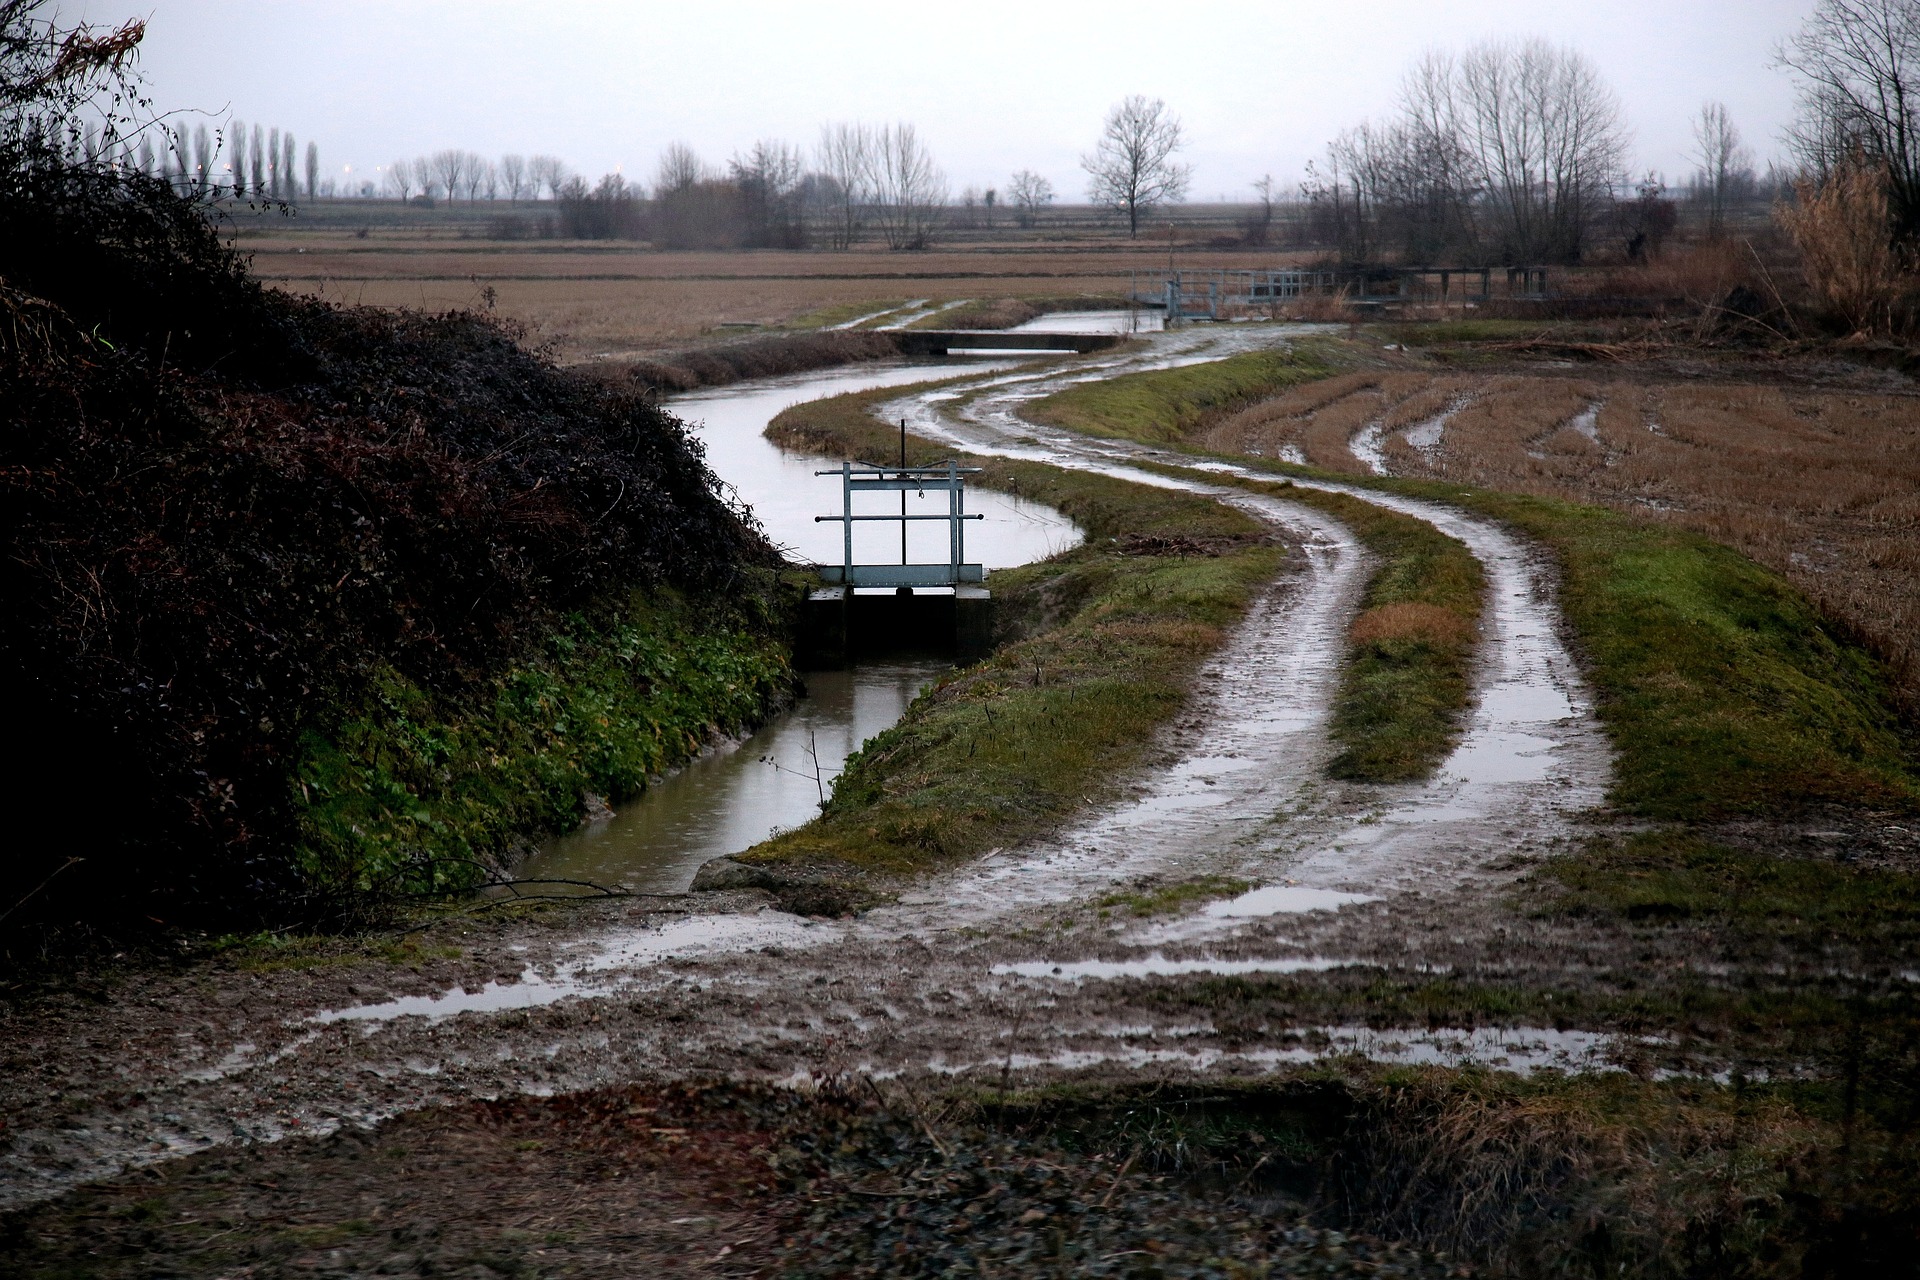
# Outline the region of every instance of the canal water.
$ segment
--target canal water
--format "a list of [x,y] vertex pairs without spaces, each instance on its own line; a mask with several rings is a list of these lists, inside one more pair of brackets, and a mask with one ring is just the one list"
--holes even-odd
[[[775,832],[810,821],[850,755],[868,739],[897,721],[917,694],[951,668],[944,658],[925,654],[861,664],[851,670],[805,673],[806,693],[795,706],[740,743],[715,750],[618,807],[615,814],[549,840],[517,872],[522,879],[583,880],[645,893],[684,892],[702,862],[751,847]],[[781,377],[675,398],[669,408],[688,422],[707,450],[707,462],[753,511],[768,535],[795,560],[838,563],[842,555],[840,524],[815,522],[814,516],[840,510],[839,481],[814,474],[831,463],[786,452],[763,437],[770,420],[790,405],[849,392],[1003,369],[1008,363],[976,361],[943,365],[892,365]],[[1032,562],[1078,544],[1082,533],[1053,508],[984,490],[968,490],[967,507],[986,518],[967,524],[966,556],[991,570]],[[898,525],[872,521],[856,537],[856,558],[879,561],[900,556]],[[911,560],[946,560],[946,524],[922,521],[909,537]],[[909,510],[945,511],[945,495],[909,496]],[[892,505],[872,509],[898,511],[897,497],[879,495]]]

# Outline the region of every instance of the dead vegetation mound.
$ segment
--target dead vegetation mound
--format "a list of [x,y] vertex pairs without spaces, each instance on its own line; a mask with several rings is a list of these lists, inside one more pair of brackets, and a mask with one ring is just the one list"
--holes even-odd
[[433,689],[456,691],[504,665],[564,616],[610,591],[651,584],[714,592],[774,553],[725,501],[684,426],[640,395],[567,374],[517,346],[513,332],[483,317],[346,310],[261,289],[198,208],[153,180],[72,166],[54,155],[0,156],[0,649],[11,673],[6,718],[33,758],[4,781],[22,891],[73,855],[89,863],[65,882],[159,918],[214,901],[263,903],[291,890],[284,864],[293,786],[287,770],[301,738],[381,668]]

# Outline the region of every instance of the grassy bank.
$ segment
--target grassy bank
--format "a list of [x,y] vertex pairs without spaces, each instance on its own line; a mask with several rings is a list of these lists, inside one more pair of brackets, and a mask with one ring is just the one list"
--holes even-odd
[[[1603,508],[1433,482],[1327,477],[1456,505],[1507,522],[1552,551],[1562,572],[1560,605],[1576,639],[1576,651],[1599,695],[1599,716],[1619,756],[1613,803],[1634,813],[1661,818],[1714,818],[1825,803],[1908,807],[1920,802],[1912,730],[1902,727],[1885,665],[1845,636],[1788,582],[1738,553],[1707,538]],[[1212,386],[1239,380],[1226,362],[1143,374],[1072,390],[1054,420],[1095,433],[1176,446],[1218,400]],[[1304,473],[1281,464],[1252,459],[1278,474]]]
[[343,901],[463,887],[501,869],[529,833],[565,829],[581,820],[588,793],[616,800],[642,791],[650,777],[686,761],[716,733],[735,733],[752,726],[788,695],[793,682],[770,585],[720,606],[666,592],[636,592],[591,614],[574,615],[550,635],[537,655],[458,697],[434,692],[389,667],[377,673],[361,702],[301,739],[292,800],[301,836],[297,856],[304,878],[317,895]]
[[[1260,522],[1201,497],[1027,462],[968,457],[983,469],[975,482],[1052,505],[1072,517],[1088,534],[1085,545],[1046,561],[992,574],[1001,647],[989,661],[950,676],[918,700],[899,724],[876,737],[851,759],[822,818],[741,855],[742,861],[834,864],[895,873],[973,855],[1034,837],[1085,804],[1110,797],[1147,750],[1155,729],[1182,704],[1197,669],[1283,562]],[[904,393],[894,387],[796,406],[775,419],[767,434],[788,447],[838,457],[895,456],[898,433],[871,417],[873,405]],[[923,465],[952,455],[932,442],[909,437],[909,462]]]
[[1291,350],[1243,353],[1215,361],[1170,369],[1127,374],[1073,386],[1032,402],[1022,411],[1033,420],[1099,436],[1116,436],[1159,445],[1178,442],[1212,416],[1233,412],[1299,383],[1323,377],[1336,371],[1323,348],[1304,345]]

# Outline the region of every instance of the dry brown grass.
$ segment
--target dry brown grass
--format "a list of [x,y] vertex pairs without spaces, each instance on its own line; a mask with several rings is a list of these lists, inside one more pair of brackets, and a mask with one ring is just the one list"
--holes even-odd
[[[857,304],[880,306],[910,300],[1057,298],[1079,294],[1123,295],[1137,272],[1145,288],[1158,283],[1166,263],[1166,246],[1016,244],[910,253],[858,250],[847,252],[659,252],[625,243],[493,241],[324,231],[248,237],[240,241],[262,279],[294,291],[315,292],[350,303],[435,309],[484,307],[489,287],[497,309],[527,326],[533,341],[550,342],[567,361],[615,358],[695,345],[721,326],[807,327],[831,310],[841,319]],[[1261,251],[1210,251],[1182,248],[1181,265],[1212,268],[1271,266],[1287,255]]]
[[[1391,471],[1497,489],[1597,502],[1664,519],[1727,543],[1787,577],[1831,615],[1849,624],[1892,661],[1911,700],[1920,694],[1920,399],[1898,395],[1821,391],[1741,383],[1702,384],[1635,378],[1630,372],[1610,378],[1358,372],[1296,389],[1217,424],[1200,442],[1210,448],[1272,456],[1292,444],[1314,465],[1351,472],[1362,469],[1348,446],[1355,431],[1384,415],[1390,432],[1384,452]],[[1436,450],[1422,451],[1408,443],[1405,432],[1453,405]],[[1575,428],[1584,410],[1596,408],[1587,434]]]

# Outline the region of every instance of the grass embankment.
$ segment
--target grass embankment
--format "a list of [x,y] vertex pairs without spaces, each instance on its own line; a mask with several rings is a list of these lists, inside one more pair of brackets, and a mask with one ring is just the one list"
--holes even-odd
[[[1108,797],[1148,748],[1155,729],[1182,703],[1197,668],[1284,560],[1260,522],[1205,498],[1027,462],[967,457],[984,469],[974,482],[1055,506],[1086,530],[1085,545],[1046,561],[992,574],[1000,647],[990,660],[949,677],[916,701],[900,724],[877,736],[850,760],[821,819],[741,854],[744,862],[827,863],[897,873],[1031,839],[1088,801]],[[838,457],[894,457],[898,433],[871,417],[873,405],[904,393],[892,387],[795,406],[776,418],[767,434],[787,447]],[[909,463],[927,464],[953,455],[946,448],[909,436]]]
[[618,800],[644,790],[649,778],[694,756],[713,733],[746,730],[789,694],[793,681],[770,593],[740,592],[729,605],[637,591],[594,616],[575,615],[549,636],[541,652],[458,697],[438,694],[388,666],[377,674],[359,704],[341,714],[333,727],[304,734],[294,775],[302,871],[309,882],[335,895],[431,891],[465,884],[502,863],[502,853],[534,831],[564,829],[582,818],[586,792]]
[[1132,373],[1073,386],[1033,402],[1024,411],[1033,420],[1097,436],[1115,436],[1156,444],[1176,444],[1211,417],[1236,410],[1299,383],[1323,377],[1335,371],[1318,346],[1290,350],[1242,353],[1216,361],[1163,370]]

